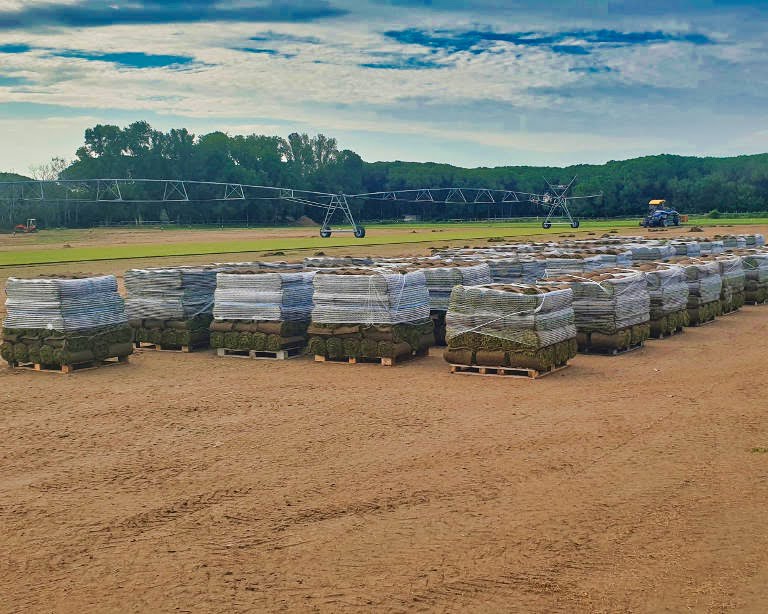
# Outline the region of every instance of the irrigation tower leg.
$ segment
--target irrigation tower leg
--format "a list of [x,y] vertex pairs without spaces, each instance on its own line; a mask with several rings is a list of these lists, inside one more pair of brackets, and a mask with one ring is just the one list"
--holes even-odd
[[365,236],[365,229],[357,224],[348,202],[346,195],[340,194],[332,196],[328,205],[320,232],[320,236],[324,238],[330,237],[333,231],[331,224],[334,214],[339,210],[341,211],[345,220],[352,228],[348,230],[346,229],[341,230],[337,229],[337,231],[348,232],[353,232],[357,238],[361,238]]

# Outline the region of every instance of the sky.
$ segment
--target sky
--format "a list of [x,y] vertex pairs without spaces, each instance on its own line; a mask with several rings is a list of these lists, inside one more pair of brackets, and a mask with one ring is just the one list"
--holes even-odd
[[145,119],[158,129],[185,127],[199,135],[219,129],[231,134],[324,133],[368,160],[436,161],[465,166],[590,164],[660,153],[722,156],[768,152],[768,0],[757,0],[187,0],[0,0],[0,170],[22,172],[55,156],[71,159],[87,128],[99,123],[125,124]]

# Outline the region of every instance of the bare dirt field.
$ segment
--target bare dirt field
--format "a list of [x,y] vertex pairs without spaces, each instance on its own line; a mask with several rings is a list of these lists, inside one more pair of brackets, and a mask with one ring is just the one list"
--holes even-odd
[[[129,364],[65,375],[0,370],[0,612],[211,611],[410,611],[765,612],[768,607],[768,418],[765,381],[768,306],[751,307],[621,357],[577,356],[570,368],[536,381],[450,374],[439,352],[398,366],[318,364],[306,358],[280,362],[221,359],[208,352],[189,354],[139,352]],[[98,272],[117,272],[135,264],[98,262]],[[62,266],[24,268],[38,273],[65,270]]]

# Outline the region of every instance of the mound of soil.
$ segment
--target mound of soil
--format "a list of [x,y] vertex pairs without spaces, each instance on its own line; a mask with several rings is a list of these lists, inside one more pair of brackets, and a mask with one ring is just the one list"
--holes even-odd
[[295,225],[302,227],[315,227],[319,226],[319,224],[307,216],[303,215],[296,220]]

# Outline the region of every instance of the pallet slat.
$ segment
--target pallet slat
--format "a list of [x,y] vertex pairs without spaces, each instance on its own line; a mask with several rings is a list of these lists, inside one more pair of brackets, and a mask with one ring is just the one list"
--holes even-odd
[[207,349],[209,344],[202,343],[190,345],[171,345],[157,344],[146,342],[135,342],[134,344],[137,349],[143,349],[167,352],[172,352],[189,353],[198,349]]
[[360,364],[364,363],[371,364],[380,364],[383,366],[393,366],[411,360],[416,357],[427,355],[428,351],[421,351],[397,358],[379,357],[349,357],[331,358],[321,355],[314,355],[314,362],[323,362],[343,364]]
[[295,346],[297,347],[287,348],[277,351],[235,350],[237,349],[217,348],[217,355],[220,357],[228,357],[261,360],[285,360],[295,358],[302,355],[304,350],[305,346]]
[[538,379],[545,376],[562,370],[570,366],[565,364],[546,371],[539,371],[534,369],[496,366],[464,365],[454,364],[450,364],[450,372],[465,375],[475,375],[497,377],[502,377],[532,379]]
[[100,361],[96,360],[67,365],[55,366],[46,365],[39,363],[9,363],[9,367],[14,369],[38,372],[66,374],[88,370],[95,369],[106,366],[122,364],[126,364],[130,361],[127,355],[122,357],[110,357]]

